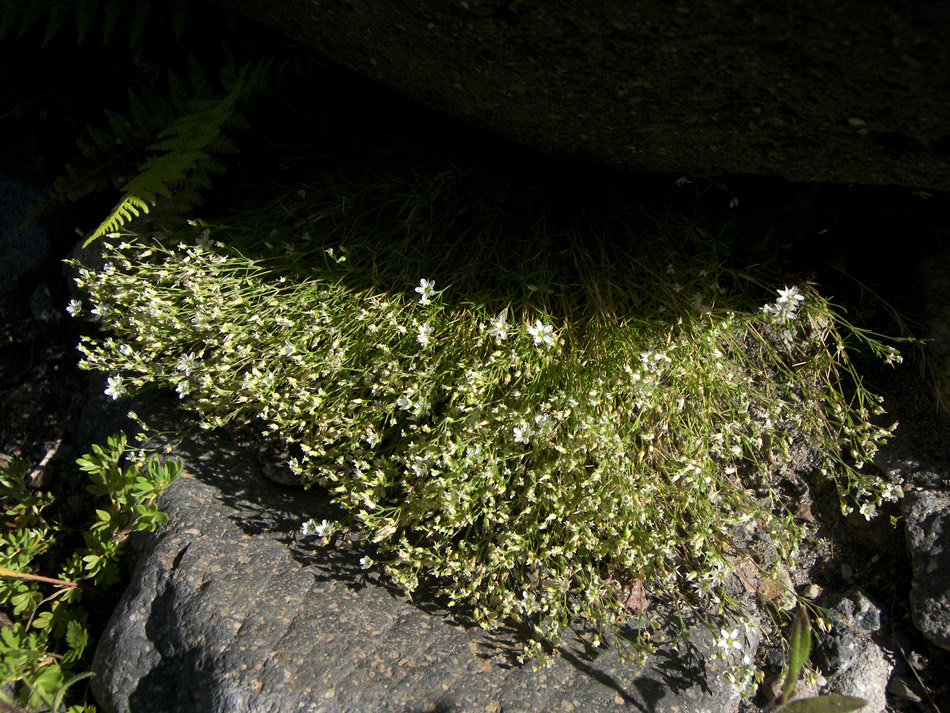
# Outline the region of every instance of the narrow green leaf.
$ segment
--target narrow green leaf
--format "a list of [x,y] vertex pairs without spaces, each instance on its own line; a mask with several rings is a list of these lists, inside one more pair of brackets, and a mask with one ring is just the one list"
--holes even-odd
[[868,701],[859,697],[844,696],[837,694],[797,700],[779,708],[775,713],[848,713],[852,711],[857,711],[868,705]]
[[792,695],[795,685],[808,658],[810,652],[811,640],[810,624],[807,612],[804,607],[800,607],[793,623],[789,644],[789,655],[788,668],[782,690],[783,694],[783,700],[787,701]]

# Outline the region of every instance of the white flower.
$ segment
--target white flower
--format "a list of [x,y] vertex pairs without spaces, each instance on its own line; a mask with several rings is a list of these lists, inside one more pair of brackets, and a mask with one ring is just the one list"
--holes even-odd
[[134,353],[132,347],[126,344],[118,346],[118,351],[125,356],[130,356]]
[[376,563],[368,556],[364,556],[359,562],[361,566],[364,570],[369,569]]
[[109,396],[114,400],[116,400],[127,393],[127,389],[124,387],[122,376],[119,375],[107,378],[107,387],[104,391],[105,395]]
[[189,353],[189,354],[181,356],[176,367],[178,371],[184,372],[185,376],[190,376],[192,371],[197,365],[197,359],[194,353]]
[[283,356],[289,357],[293,355],[296,351],[295,346],[287,340],[284,341],[284,346],[281,348],[280,353]]
[[430,303],[431,299],[434,294],[434,290],[435,280],[428,280],[424,278],[420,280],[420,284],[415,289],[416,292],[420,294],[420,302],[425,305]]
[[365,442],[369,445],[370,448],[375,448],[380,441],[380,437],[378,433],[371,427],[369,427],[366,434],[364,438]]
[[796,319],[796,311],[801,302],[806,298],[799,291],[797,287],[793,286],[778,290],[779,296],[775,303],[764,306],[762,311],[773,316],[775,320],[781,323]]
[[534,339],[534,345],[539,346],[544,345],[550,348],[554,343],[556,338],[553,332],[553,326],[545,324],[540,320],[536,320],[535,326],[528,326],[528,331]]
[[82,308],[82,304],[80,300],[72,299],[66,307],[66,311],[73,317],[77,317],[81,312]]
[[890,483],[886,486],[882,495],[883,498],[891,502],[897,502],[903,495],[903,491],[899,484]]
[[665,361],[668,363],[669,359],[665,354],[651,350],[640,353],[641,362],[649,371],[654,372],[658,371],[661,363]]
[[431,340],[435,330],[430,324],[423,324],[418,327],[418,333],[416,339],[422,346],[426,347],[431,344]]
[[876,506],[870,502],[866,502],[861,504],[859,511],[865,518],[865,519],[869,521],[877,515],[877,511]]
[[309,537],[314,536],[322,538],[332,534],[334,528],[333,524],[324,519],[319,525],[313,519],[309,519],[302,525],[300,530],[303,537]]
[[180,400],[191,391],[191,382],[187,379],[183,379],[176,387],[176,391]]
[[499,341],[503,341],[508,337],[507,309],[505,309],[494,318],[490,320],[489,334]]
[[430,470],[426,463],[421,461],[417,461],[412,464],[411,468],[413,472],[416,477],[424,477],[430,474]]
[[408,411],[412,409],[413,405],[411,399],[405,394],[398,396],[397,405],[401,410]]
[[529,446],[531,437],[537,432],[528,423],[523,423],[513,428],[514,439],[516,443],[521,443]]
[[300,529],[301,535],[305,537],[309,537],[317,534],[317,527],[318,527],[313,519],[310,519],[303,523]]
[[717,640],[716,645],[719,648],[723,649],[724,652],[730,649],[741,650],[742,648],[742,643],[738,640],[739,632],[737,628],[732,629],[734,630],[728,631],[725,629],[721,629],[721,637]]

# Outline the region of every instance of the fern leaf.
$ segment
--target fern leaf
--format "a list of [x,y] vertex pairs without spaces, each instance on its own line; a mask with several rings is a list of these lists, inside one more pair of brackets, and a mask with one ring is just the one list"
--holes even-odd
[[134,131],[140,132],[146,127],[152,124],[152,121],[149,109],[146,105],[145,101],[140,97],[129,87],[128,93],[129,101],[129,115]]
[[187,0],[176,0],[171,12],[171,17],[174,36],[177,42],[181,42],[186,24],[187,14],[186,10],[187,6]]
[[70,14],[71,6],[60,2],[52,2],[48,16],[45,36],[42,42],[41,47],[45,48],[55,38],[66,23],[67,18]]
[[106,108],[104,112],[107,118],[112,133],[113,139],[116,144],[121,144],[128,140],[131,135],[132,125],[126,117],[116,111]]
[[107,45],[110,41],[118,23],[122,8],[122,0],[109,0],[104,9],[104,16],[102,25],[103,29],[103,43]]
[[31,0],[26,6],[23,12],[19,30],[16,37],[22,38],[33,29],[39,25],[42,19],[50,14],[50,0]]
[[76,7],[77,45],[81,45],[91,27],[99,9],[99,0],[77,0]]
[[172,106],[177,110],[181,110],[189,100],[190,96],[186,88],[178,76],[169,68],[168,73],[169,98]]
[[188,63],[188,77],[192,92],[192,96],[199,98],[206,97],[212,94],[211,88],[206,75],[192,52],[189,52]]
[[[89,125],[86,130],[96,148],[100,150],[113,150],[116,144],[116,139],[112,135],[96,126]],[[92,152],[88,153],[84,152],[87,157],[92,155]]]
[[136,46],[146,26],[148,20],[151,4],[151,0],[137,0],[131,4],[132,6],[132,16],[129,25],[129,45],[132,49]]
[[0,11],[0,38],[4,38],[8,36],[20,22],[23,16],[26,0],[7,0]]
[[[147,200],[128,193],[119,204],[115,207],[110,215],[84,243],[84,247],[99,238],[116,231],[136,217],[149,212],[150,206]],[[152,202],[152,207],[156,204]]]

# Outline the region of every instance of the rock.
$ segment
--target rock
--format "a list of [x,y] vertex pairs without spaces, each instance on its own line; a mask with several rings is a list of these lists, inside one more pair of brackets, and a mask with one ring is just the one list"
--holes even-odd
[[881,609],[863,592],[856,589],[841,595],[837,602],[830,606],[827,613],[832,622],[831,631],[817,634],[817,645],[814,652],[814,657],[822,672],[830,679],[839,677],[849,670],[859,658],[861,653],[868,645],[868,635],[879,630],[881,626]]
[[28,186],[0,175],[0,298],[5,299],[14,294],[24,286],[25,282],[37,273],[49,259],[52,253],[52,247],[45,230],[34,223],[20,230],[21,223],[28,217],[30,210],[41,202],[42,196]]
[[860,650],[856,659],[851,667],[831,684],[829,691],[843,695],[859,697],[868,701],[868,705],[862,709],[862,713],[884,713],[886,706],[886,689],[893,667],[883,649],[875,642],[869,640]]
[[318,0],[217,0],[275,28],[319,54],[428,107],[546,153],[576,157],[643,172],[710,175],[741,173],[779,176],[802,182],[846,182],[950,189],[950,103],[946,102],[950,61],[950,5],[943,3],[908,4],[899,1],[824,3],[813,0],[774,6],[750,0],[694,2],[673,7],[661,0],[633,3],[546,2],[542,0],[417,0],[410,9],[397,0],[366,2]]
[[910,598],[912,621],[930,642],[945,649],[950,649],[950,540],[950,495],[935,491],[917,490],[906,494],[903,500],[903,510],[907,543],[912,558],[913,576]]
[[723,677],[724,663],[705,655],[715,650],[715,634],[698,626],[685,656],[663,651],[641,666],[619,660],[615,650],[591,651],[574,637],[562,645],[563,656],[539,672],[512,663],[509,631],[492,635],[460,625],[434,599],[418,593],[412,602],[360,567],[359,546],[340,542],[324,547],[293,541],[302,519],[332,519],[335,513],[322,492],[283,488],[265,481],[257,471],[255,454],[207,433],[180,446],[187,472],[162,496],[161,507],[170,515],[168,525],[133,542],[140,555],[131,581],[95,651],[93,689],[104,711],[115,713],[346,711],[563,711],[636,710],[720,713],[737,709],[738,695]]

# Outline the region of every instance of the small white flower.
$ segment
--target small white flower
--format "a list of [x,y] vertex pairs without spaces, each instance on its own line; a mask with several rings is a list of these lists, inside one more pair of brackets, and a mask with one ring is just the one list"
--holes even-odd
[[431,344],[432,336],[435,331],[431,325],[427,324],[423,324],[418,327],[418,333],[416,339],[424,348]]
[[119,375],[107,378],[107,387],[104,391],[105,395],[109,396],[114,400],[116,400],[127,393],[127,390],[123,383],[123,378]]
[[398,396],[397,405],[401,410],[408,411],[412,409],[413,405],[411,399],[405,394]]
[[364,438],[365,442],[368,444],[370,448],[375,448],[380,441],[380,437],[378,433],[371,427],[369,427]]
[[132,347],[126,344],[124,344],[119,346],[118,351],[124,356],[130,356],[134,353]]
[[527,423],[523,423],[513,428],[514,439],[516,443],[521,443],[529,446],[531,437],[537,432]]
[[862,503],[859,509],[860,514],[864,516],[866,520],[870,521],[873,518],[878,514],[876,507],[872,502],[866,502]]
[[324,519],[320,524],[316,526],[315,530],[315,534],[319,537],[325,537],[332,533],[333,529],[333,524]]
[[489,334],[497,340],[499,341],[503,341],[508,337],[507,309],[505,309],[494,318],[490,320]]
[[318,526],[312,518],[303,523],[300,529],[301,535],[304,537],[310,537],[316,535]]
[[280,351],[280,354],[283,356],[289,357],[296,353],[296,349],[294,345],[287,340],[285,340],[283,346]]
[[540,320],[536,320],[535,326],[528,326],[528,332],[534,339],[534,345],[539,346],[544,345],[550,348],[554,344],[556,336],[553,333],[553,326],[544,323]]
[[416,292],[420,294],[420,302],[425,305],[430,303],[431,299],[434,294],[434,290],[435,280],[428,280],[424,278],[420,280],[420,284],[415,289]]
[[176,390],[179,399],[183,399],[191,390],[191,384],[188,379],[184,379],[176,385]]
[[66,311],[73,317],[77,317],[81,312],[82,308],[82,304],[80,300],[72,299],[66,307]]
[[191,375],[192,370],[196,368],[197,364],[197,359],[194,353],[189,353],[189,354],[181,356],[178,362],[176,369],[182,372],[187,376]]
[[903,495],[903,490],[899,485],[892,483],[886,486],[882,495],[884,499],[893,502],[897,502]]
[[729,649],[740,650],[742,649],[742,644],[739,640],[739,632],[737,628],[733,628],[730,632],[725,629],[721,629],[721,637],[716,641],[716,646],[724,651],[728,651]]
[[364,556],[359,562],[361,566],[364,570],[369,570],[375,563],[373,559],[368,556]]

